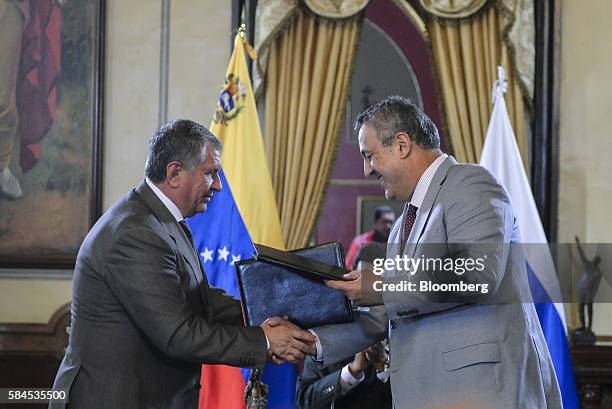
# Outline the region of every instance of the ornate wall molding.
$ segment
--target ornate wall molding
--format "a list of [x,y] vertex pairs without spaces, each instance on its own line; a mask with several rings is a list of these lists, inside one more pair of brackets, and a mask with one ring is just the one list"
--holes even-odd
[[470,16],[479,11],[488,0],[420,0],[422,7],[429,13],[435,16],[445,18],[465,18]]
[[9,323],[0,323],[0,355],[43,355],[52,356],[61,360],[63,356],[68,343],[68,330],[70,323],[70,304],[65,304],[58,309],[52,316],[47,324]]

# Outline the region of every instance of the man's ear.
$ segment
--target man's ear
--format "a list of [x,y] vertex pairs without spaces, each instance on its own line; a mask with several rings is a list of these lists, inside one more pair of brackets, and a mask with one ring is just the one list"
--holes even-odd
[[412,150],[412,142],[408,134],[404,132],[398,132],[395,136],[395,142],[398,147],[400,155],[400,158],[404,159],[409,156]]
[[180,174],[183,169],[183,165],[179,162],[173,161],[168,164],[166,170],[166,181],[169,186],[173,188],[178,188],[180,184]]

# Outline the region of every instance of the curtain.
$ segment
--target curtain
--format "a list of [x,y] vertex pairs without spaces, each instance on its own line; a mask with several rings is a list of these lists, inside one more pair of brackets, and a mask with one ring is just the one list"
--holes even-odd
[[515,75],[507,46],[502,39],[505,24],[496,6],[488,6],[469,19],[451,20],[436,18],[430,19],[429,28],[435,67],[438,75],[448,131],[455,156],[462,162],[478,163],[480,157],[488,124],[492,110],[492,86],[497,77],[497,66],[501,64],[505,68],[509,85],[506,95],[506,102],[524,164],[527,164],[527,151],[525,113],[525,105],[519,84]]
[[265,84],[264,137],[285,241],[289,250],[307,245],[321,207],[338,143],[338,136],[342,127],[354,59],[363,15],[359,14],[346,19],[323,19],[302,8],[283,33],[270,44],[266,63]]

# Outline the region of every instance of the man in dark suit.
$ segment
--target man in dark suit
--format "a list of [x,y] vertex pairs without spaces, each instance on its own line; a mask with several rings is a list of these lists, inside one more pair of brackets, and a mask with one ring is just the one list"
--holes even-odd
[[380,342],[364,351],[360,352],[353,357],[345,360],[326,368],[321,368],[313,361],[312,357],[307,357],[304,362],[304,368],[298,377],[296,391],[296,403],[299,409],[348,409],[352,408],[367,409],[381,409],[392,408],[390,383],[388,382],[389,374],[386,364],[388,357],[386,342]]
[[[73,282],[72,321],[69,345],[54,384],[54,389],[69,389],[69,408],[84,409],[107,408],[125,409],[152,408],[197,408],[200,385],[200,368],[202,363],[262,368],[267,360],[297,362],[312,348],[314,336],[291,325],[244,327],[239,302],[217,289],[209,287],[188,227],[183,219],[205,210],[214,193],[222,189],[219,178],[221,145],[218,139],[202,126],[187,120],[177,120],[161,127],[151,138],[145,170],[146,180],[124,197],[102,216],[84,240],[77,258]],[[65,403],[52,402],[49,408],[63,408]]]

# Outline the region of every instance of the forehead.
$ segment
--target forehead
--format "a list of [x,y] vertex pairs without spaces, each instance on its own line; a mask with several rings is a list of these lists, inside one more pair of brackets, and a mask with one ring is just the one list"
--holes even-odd
[[211,144],[206,147],[206,153],[205,157],[206,159],[197,166],[207,170],[219,170],[221,167],[221,155],[219,151],[215,149]]
[[372,126],[365,124],[360,128],[358,140],[360,149],[362,152],[366,151],[371,152],[375,150],[382,145],[378,137],[376,130]]

